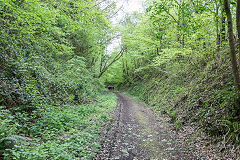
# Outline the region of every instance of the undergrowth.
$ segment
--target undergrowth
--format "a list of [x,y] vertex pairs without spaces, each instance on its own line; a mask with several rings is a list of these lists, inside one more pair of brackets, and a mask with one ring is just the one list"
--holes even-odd
[[152,74],[143,80],[139,78],[138,82],[128,82],[130,87],[128,89],[129,93],[139,97],[154,108],[154,110],[160,113],[168,115],[171,119],[170,123],[175,123],[177,130],[181,129],[182,125],[188,124],[195,126],[196,130],[202,130],[213,138],[215,142],[220,142],[224,149],[228,145],[232,145],[239,146],[240,142],[240,112],[238,94],[237,90],[233,86],[233,78],[231,72],[230,58],[225,53],[225,56],[219,57],[217,55],[213,55],[204,59],[200,58],[193,59],[193,58],[180,60],[174,59],[171,60],[168,65],[175,67],[165,68],[166,72],[164,73],[159,72],[152,69]]
[[50,105],[42,107],[30,113],[21,110],[21,108],[17,108],[13,115],[9,110],[2,106],[0,114],[1,123],[0,152],[3,158],[7,160],[16,159],[42,160],[45,159],[57,160],[62,159],[70,160],[77,159],[93,159],[95,154],[98,152],[100,147],[97,141],[103,122],[112,119],[109,115],[116,106],[116,96],[113,94],[106,94],[97,97],[97,101],[90,104],[76,105]]

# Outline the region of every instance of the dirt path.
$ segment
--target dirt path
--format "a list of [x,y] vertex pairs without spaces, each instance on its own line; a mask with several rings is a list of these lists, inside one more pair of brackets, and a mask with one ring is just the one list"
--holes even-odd
[[140,160],[147,159],[172,160],[182,160],[197,159],[192,153],[188,147],[184,148],[179,148],[178,144],[182,142],[177,142],[176,138],[171,136],[170,132],[167,132],[166,125],[156,120],[151,110],[145,108],[140,104],[135,101],[129,97],[122,94],[117,93],[118,99],[118,106],[114,116],[115,119],[109,128],[109,131],[104,132],[104,141],[101,149],[101,153],[97,155],[98,159],[119,159],[123,160],[142,159]]

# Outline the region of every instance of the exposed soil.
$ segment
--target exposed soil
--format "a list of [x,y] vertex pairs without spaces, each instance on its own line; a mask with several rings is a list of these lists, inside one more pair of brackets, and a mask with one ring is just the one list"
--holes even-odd
[[173,133],[169,132],[169,128],[168,124],[156,119],[152,111],[148,108],[146,108],[131,98],[125,95],[118,93],[115,94],[118,96],[118,105],[116,110],[114,114],[114,120],[108,128],[109,130],[102,133],[103,139],[101,151],[97,156],[97,159],[115,159],[128,160],[139,159],[143,160],[147,159],[172,160],[178,160],[201,159],[196,155],[194,155],[195,152],[193,147],[186,145],[181,145],[185,143],[180,141]]

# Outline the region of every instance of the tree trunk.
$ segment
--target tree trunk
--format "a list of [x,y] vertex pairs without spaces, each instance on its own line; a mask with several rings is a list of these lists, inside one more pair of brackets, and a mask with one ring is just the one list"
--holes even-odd
[[125,66],[124,65],[125,69],[125,72],[128,77],[129,75],[128,74],[127,61],[127,59],[124,64]]
[[226,15],[224,7],[224,3],[223,0],[220,1],[221,13],[221,26],[220,35],[220,39],[221,41],[220,42],[221,46],[224,44],[222,43],[226,41]]
[[236,24],[237,30],[238,40],[237,38],[238,45],[239,59],[238,61],[239,63],[238,62],[239,66],[240,67],[240,0],[237,0],[237,4],[236,15]]
[[224,7],[222,10],[221,25],[221,43],[225,42],[226,40],[226,20],[225,22],[226,18],[224,13],[225,13]]
[[217,51],[221,50],[220,49],[220,39],[219,24],[219,7],[217,3],[216,4],[216,12],[215,16],[216,26],[216,37]]
[[235,50],[234,40],[233,27],[232,20],[232,16],[230,10],[230,5],[228,0],[224,0],[224,4],[225,10],[227,16],[228,24],[228,29],[229,43],[231,54],[232,69],[234,77],[234,83],[236,87],[237,87],[239,91],[240,90],[239,81],[239,76],[237,62]]

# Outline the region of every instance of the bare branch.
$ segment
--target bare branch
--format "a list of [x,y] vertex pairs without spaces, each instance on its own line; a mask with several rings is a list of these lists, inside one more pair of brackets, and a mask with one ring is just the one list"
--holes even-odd
[[107,70],[111,65],[122,57],[125,50],[123,47],[120,52],[116,55],[110,63],[103,68],[98,76],[99,79],[103,74],[103,73],[107,71]]
[[123,6],[123,4],[114,14],[110,15],[109,19],[110,18],[111,18],[117,14],[121,9],[122,11]]

